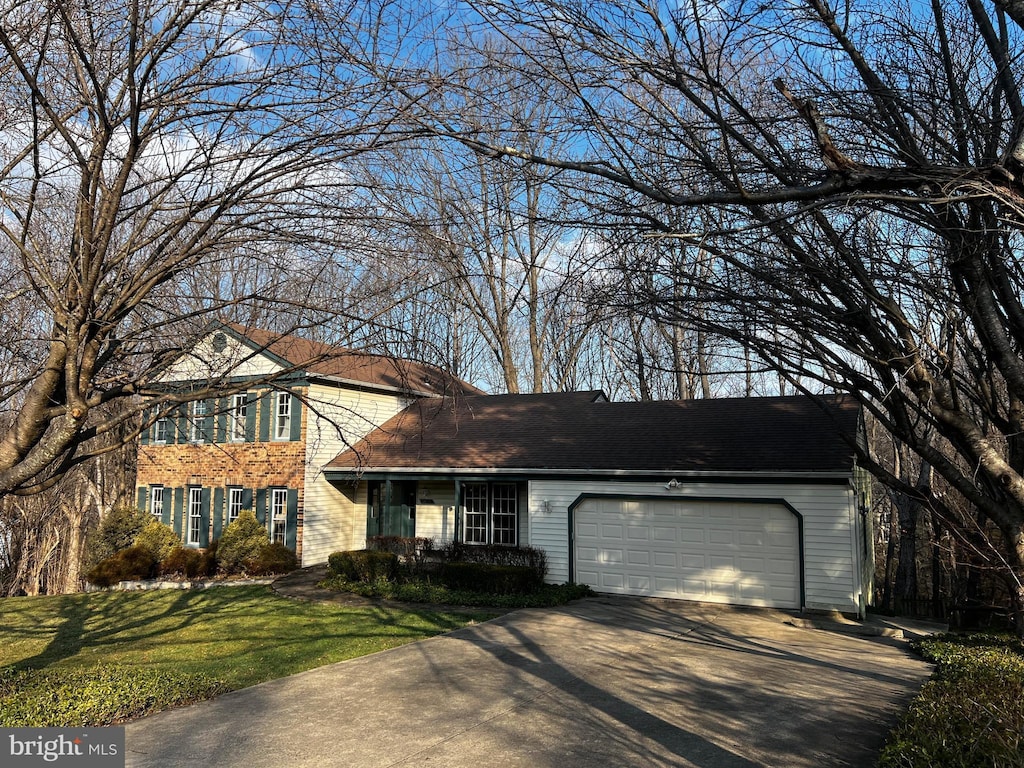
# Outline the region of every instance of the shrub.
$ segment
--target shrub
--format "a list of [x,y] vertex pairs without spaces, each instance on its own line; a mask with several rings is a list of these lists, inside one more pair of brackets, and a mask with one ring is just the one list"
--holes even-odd
[[399,570],[399,563],[398,558],[394,553],[370,550],[356,550],[332,553],[329,557],[329,576],[337,576],[347,581],[356,582],[372,583],[379,580],[390,581],[395,579]]
[[879,762],[881,768],[959,768],[1019,766],[1024,743],[1024,647],[1017,638],[979,635],[939,635],[916,641],[910,647],[937,665],[933,678],[925,684],[896,729],[890,735]]
[[539,581],[543,582],[547,572],[546,553],[541,549],[530,547],[513,547],[497,545],[473,545],[457,542],[448,542],[440,551],[445,562],[459,562],[530,568],[535,572]]
[[163,575],[172,575],[183,576],[189,579],[194,579],[202,575],[206,575],[204,571],[204,556],[200,550],[179,546],[159,564],[159,572]]
[[155,561],[161,562],[168,558],[181,544],[179,538],[170,527],[152,518],[144,529],[137,536],[133,545],[143,547],[150,551]]
[[433,539],[422,537],[376,536],[372,536],[367,539],[367,549],[378,551],[390,552],[401,558],[415,558],[425,554],[433,553],[434,543]]
[[237,518],[225,528],[216,550],[218,569],[225,573],[238,573],[245,570],[247,561],[258,560],[262,548],[269,545],[269,536],[263,526],[259,523],[251,510],[242,510]]
[[109,510],[101,519],[99,525],[89,538],[87,560],[91,564],[97,564],[118,552],[132,546],[139,535],[154,519],[151,515],[130,506],[118,506]]
[[132,546],[116,553],[100,562],[87,572],[86,578],[89,582],[102,587],[108,587],[125,580],[146,579],[151,578],[155,575],[157,562],[147,547]]
[[261,575],[285,573],[295,570],[298,566],[297,558],[294,552],[282,544],[275,542],[266,545],[262,548],[257,558],[246,561],[245,570],[253,575]]
[[447,587],[456,590],[468,590],[498,595],[520,595],[534,593],[543,586],[543,580],[534,568],[518,565],[499,565],[470,562],[448,562],[443,565],[440,571],[440,578]]

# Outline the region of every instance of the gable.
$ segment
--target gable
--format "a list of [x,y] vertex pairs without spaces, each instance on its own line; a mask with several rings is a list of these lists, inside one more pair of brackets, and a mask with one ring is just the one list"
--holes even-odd
[[231,377],[248,378],[267,378],[285,370],[284,365],[267,352],[256,349],[232,334],[216,328],[202,338],[191,350],[180,357],[166,369],[159,379],[160,383],[227,378]]

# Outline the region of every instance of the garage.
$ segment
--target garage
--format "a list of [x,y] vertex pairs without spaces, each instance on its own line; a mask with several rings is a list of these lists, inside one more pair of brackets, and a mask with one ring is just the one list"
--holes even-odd
[[801,608],[801,518],[790,506],[778,500],[669,499],[659,498],[594,497],[582,499],[574,508],[574,580],[599,592],[681,599],[742,605],[796,609]]

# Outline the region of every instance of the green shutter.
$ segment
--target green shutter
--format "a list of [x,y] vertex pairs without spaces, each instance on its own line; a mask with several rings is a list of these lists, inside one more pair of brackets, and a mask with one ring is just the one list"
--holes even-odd
[[181,539],[183,530],[182,520],[184,505],[184,488],[175,488],[173,492],[173,505],[172,528]]
[[[141,445],[150,445],[152,425],[150,425],[143,429],[142,429],[139,436]],[[152,416],[151,411],[147,410],[142,413],[142,420],[145,424]]]
[[245,438],[246,442],[254,442],[256,433],[256,409],[257,397],[255,393],[246,392],[246,425]]
[[201,520],[199,536],[199,547],[204,548],[209,547],[210,537],[211,507],[211,488],[201,488]]
[[147,511],[148,488],[144,487],[138,487],[138,509],[144,512]]
[[288,489],[287,494],[287,510],[285,540],[285,546],[294,551],[296,549],[297,535],[297,523],[298,491],[295,489]]
[[230,407],[231,398],[218,398],[216,408],[216,423],[214,437],[214,442],[220,443],[227,442],[227,430],[228,410]]
[[224,488],[214,488],[212,516],[213,514],[213,530],[212,535],[214,540],[218,540],[221,536],[226,515],[225,492]]
[[271,429],[271,425],[273,421],[273,392],[269,391],[260,396],[259,411],[259,441],[266,442],[270,440]]
[[267,513],[267,500],[268,494],[267,489],[258,489],[256,492],[256,505],[255,514],[258,522],[266,527]]
[[177,432],[176,439],[172,442],[181,443],[188,443],[189,433],[189,422],[187,410],[187,405],[182,405],[177,409],[178,413],[173,422],[177,425]]
[[246,509],[255,512],[253,500],[253,489],[247,488],[243,488],[242,493],[242,509]]
[[165,488],[163,494],[163,508],[161,517],[161,521],[166,525],[171,526],[172,522],[172,495],[170,489]]
[[215,421],[214,417],[215,401],[210,399],[204,400],[206,407],[206,416],[204,416],[202,426],[202,438],[204,443],[210,443],[214,441],[214,427]]
[[291,397],[290,412],[290,435],[289,439],[292,441],[297,441],[301,439],[302,418],[302,400],[297,396],[293,394]]

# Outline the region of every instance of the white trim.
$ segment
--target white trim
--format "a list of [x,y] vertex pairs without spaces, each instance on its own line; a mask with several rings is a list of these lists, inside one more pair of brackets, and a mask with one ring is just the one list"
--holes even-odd
[[201,534],[202,518],[202,492],[203,490],[201,486],[188,486],[187,517],[187,524],[186,545],[197,547],[201,545],[202,538]]
[[853,471],[766,472],[762,471],[724,471],[659,469],[625,470],[581,468],[512,468],[398,467],[370,466],[358,468],[347,468],[327,466],[323,472],[333,474],[360,475],[371,474],[427,474],[447,477],[465,475],[493,475],[512,474],[522,476],[566,476],[579,475],[593,477],[654,477],[651,482],[657,484],[668,495],[670,490],[664,488],[664,481],[659,481],[656,477],[719,478],[740,478],[763,479],[767,478],[796,479],[849,480]]

